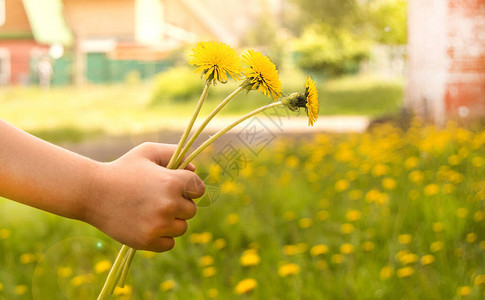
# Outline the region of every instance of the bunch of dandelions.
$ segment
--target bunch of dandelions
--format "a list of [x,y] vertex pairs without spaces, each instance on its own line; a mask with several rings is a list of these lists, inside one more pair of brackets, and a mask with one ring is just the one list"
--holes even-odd
[[[281,84],[276,66],[271,61],[268,57],[257,51],[250,50],[243,54],[242,59],[233,48],[223,43],[215,42],[200,42],[192,51],[190,64],[197,66],[195,72],[200,72],[205,80],[204,88],[195,109],[172,157],[167,166],[170,169],[183,169],[198,155],[219,137],[240,123],[263,111],[279,106],[283,106],[294,112],[303,107],[307,113],[309,125],[313,126],[318,117],[318,93],[315,86],[315,82],[309,77],[306,78],[305,88],[304,92],[298,92],[282,97],[281,92]],[[193,144],[207,125],[221,109],[243,91],[248,93],[253,90],[263,93],[275,101],[246,114],[219,131],[208,139],[184,159]],[[123,245],[111,269],[98,299],[105,299],[112,294],[117,285],[123,288],[134,254],[135,250],[127,246]],[[189,138],[190,133],[211,87],[217,83],[224,83],[228,82],[228,75],[236,81],[241,80],[241,84],[229,95],[219,103]],[[247,67],[242,67],[243,62]]]

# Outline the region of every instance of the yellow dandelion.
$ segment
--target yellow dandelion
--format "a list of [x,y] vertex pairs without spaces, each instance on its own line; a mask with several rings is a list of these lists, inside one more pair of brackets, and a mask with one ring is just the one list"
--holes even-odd
[[340,251],[343,254],[350,254],[354,252],[354,246],[352,244],[346,243],[342,245],[341,244]]
[[435,257],[434,256],[429,254],[430,255],[425,255],[421,257],[420,261],[422,265],[427,265],[431,264],[435,261]]
[[248,50],[243,56],[243,60],[249,67],[244,69],[243,72],[247,79],[247,90],[255,90],[275,99],[275,100],[279,98],[281,94],[281,84],[276,66],[271,61],[268,57],[259,52],[252,50]]
[[390,190],[394,190],[396,188],[397,184],[396,180],[395,180],[391,178],[384,178],[382,181],[382,185],[384,189]]
[[230,213],[226,218],[226,223],[229,225],[233,225],[239,222],[240,218],[238,214],[234,213]]
[[406,245],[411,243],[412,239],[412,235],[408,234],[402,234],[398,236],[398,240],[399,244]]
[[437,195],[440,191],[440,186],[438,184],[434,184],[434,183],[432,184],[428,184],[424,189],[424,194],[428,196],[432,196]]
[[221,238],[214,240],[214,247],[219,250],[225,248],[227,244],[226,240]]
[[305,88],[306,106],[306,110],[309,120],[309,126],[313,126],[314,122],[316,122],[318,118],[319,107],[318,94],[315,83],[311,78],[312,77],[307,77],[306,80]]
[[367,241],[362,244],[362,250],[368,252],[370,252],[374,250],[375,248],[375,244],[373,242]]
[[195,48],[193,49],[192,58],[189,63],[193,65],[197,66],[196,72],[202,72],[208,83],[216,83],[216,81],[226,83],[228,79],[227,74],[229,74],[234,80],[238,80],[241,67],[240,59],[236,51],[226,44],[218,42],[199,42]]
[[111,266],[111,262],[108,260],[103,260],[95,264],[94,269],[97,274],[105,272],[109,270]]
[[168,291],[173,290],[175,288],[176,282],[172,279],[170,279],[165,281],[160,284],[160,289],[165,292]]
[[207,277],[206,278],[214,276],[216,274],[216,270],[215,268],[211,266],[212,267],[207,267],[202,270],[202,273],[203,277]]
[[414,269],[411,267],[405,267],[398,269],[396,272],[396,276],[399,278],[404,278],[409,277],[414,274]]
[[400,261],[403,265],[412,264],[418,262],[419,258],[416,254],[410,253],[406,253],[408,254],[405,254],[400,257]]
[[466,242],[469,243],[475,243],[473,242],[477,241],[477,234],[475,233],[468,233],[466,236]]
[[250,250],[246,250],[242,255],[240,259],[240,264],[243,266],[254,266],[259,264],[260,262],[260,258],[256,250],[254,249],[248,249]]
[[14,291],[16,295],[23,295],[27,293],[28,289],[29,288],[25,285],[17,285],[16,287],[15,285]]
[[219,294],[219,291],[217,289],[213,288],[212,288],[208,290],[207,294],[209,298],[217,298]]
[[281,266],[278,270],[278,272],[279,276],[284,277],[295,274],[298,274],[300,270],[300,267],[296,264],[292,263],[288,263]]
[[248,278],[241,281],[236,285],[235,289],[235,293],[238,294],[245,294],[251,291],[258,286],[257,281],[251,278]]
[[462,286],[458,288],[457,294],[460,296],[468,296],[471,292],[471,287],[469,286]]
[[212,234],[209,232],[204,232],[200,233],[194,233],[189,236],[191,243],[196,244],[206,244],[212,240]]
[[394,270],[393,267],[389,266],[386,266],[381,269],[380,274],[381,279],[384,280],[389,278],[394,274]]
[[204,255],[206,256],[202,256],[199,260],[199,264],[203,267],[206,267],[211,265],[214,264],[214,259],[213,257],[209,255]]
[[476,276],[474,280],[474,285],[480,287],[485,287],[485,275],[481,274],[480,274]]
[[443,223],[439,222],[435,222],[437,223],[433,223],[433,231],[437,233],[442,232],[444,228],[444,227]]
[[287,245],[283,246],[283,253],[286,255],[290,256],[299,254],[303,253],[307,251],[308,245],[304,243],[298,243],[300,244],[291,245]]
[[480,210],[476,212],[475,212],[473,216],[473,220],[476,222],[480,222],[484,220],[485,218],[485,211],[481,210]]
[[36,259],[35,255],[31,253],[25,253],[21,255],[19,259],[22,264],[28,264],[34,262]]
[[330,259],[333,264],[340,264],[342,263],[344,259],[343,255],[339,254],[335,254],[333,255],[332,255]]
[[346,213],[346,219],[350,222],[356,221],[360,219],[362,214],[359,210],[351,210]]
[[322,244],[317,244],[310,249],[310,253],[312,256],[316,256],[328,253],[329,249],[330,248],[326,245]]
[[355,228],[354,225],[353,225],[349,223],[345,223],[341,225],[341,232],[344,234],[349,234],[353,232]]
[[468,214],[468,209],[463,207],[462,208],[458,208],[457,212],[457,216],[460,218],[466,218]]
[[119,296],[123,295],[128,296],[126,295],[131,295],[133,290],[131,286],[127,285],[126,285],[123,287],[117,286],[113,292],[114,295],[119,295]]
[[313,224],[313,220],[310,218],[301,218],[298,223],[299,227],[303,229],[305,229],[311,227]]
[[3,228],[5,229],[0,229],[0,239],[8,239],[10,237],[11,233],[12,232],[8,229]]
[[349,188],[350,185],[348,181],[344,179],[340,179],[342,180],[338,180],[335,184],[335,190],[341,192],[339,191],[343,191]]

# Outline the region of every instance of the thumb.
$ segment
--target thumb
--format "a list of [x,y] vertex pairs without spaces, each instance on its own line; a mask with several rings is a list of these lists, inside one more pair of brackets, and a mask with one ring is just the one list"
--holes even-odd
[[[140,146],[142,149],[142,155],[146,157],[146,158],[163,167],[166,167],[174,153],[178,145],[171,144],[157,143],[144,143]],[[193,164],[189,164],[185,169],[192,171],[195,171],[195,167]]]

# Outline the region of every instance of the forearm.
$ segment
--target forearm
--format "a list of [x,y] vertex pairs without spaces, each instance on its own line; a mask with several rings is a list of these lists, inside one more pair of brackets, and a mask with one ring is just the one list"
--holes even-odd
[[63,216],[82,220],[87,196],[90,191],[95,171],[99,163],[36,138],[0,120],[0,195],[15,201]]

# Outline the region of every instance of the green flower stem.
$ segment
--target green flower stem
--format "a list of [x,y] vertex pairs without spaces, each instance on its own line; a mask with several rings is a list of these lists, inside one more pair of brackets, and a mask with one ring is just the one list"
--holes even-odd
[[202,93],[196,107],[188,124],[179,142],[175,152],[167,165],[168,170],[169,169],[174,169],[176,164],[177,159],[181,151],[194,124],[197,117],[206,98],[210,87],[210,81],[207,81],[205,85]]
[[102,300],[106,299],[111,295],[113,290],[117,283],[119,277],[118,277],[120,273],[120,269],[125,260],[125,256],[129,249],[129,247],[125,245],[124,244],[119,252],[117,257],[110,271],[103,287],[97,299],[98,300]]
[[184,156],[189,150],[192,145],[201,133],[203,130],[208,124],[222,108],[234,98],[241,92],[245,89],[242,85],[233,92],[222,101],[209,115],[199,127],[195,133],[194,133],[186,144],[183,148],[181,152],[178,156],[175,166],[179,165],[183,159]]
[[198,155],[213,142],[225,133],[237,125],[255,115],[261,112],[271,108],[279,106],[284,104],[281,100],[264,106],[249,113],[243,116],[218,132],[207,140],[186,158],[178,168],[179,169],[183,169]]
[[125,258],[120,277],[118,284],[122,289],[124,287],[129,270],[130,267],[134,257],[136,250],[130,247],[126,255],[125,254]]

